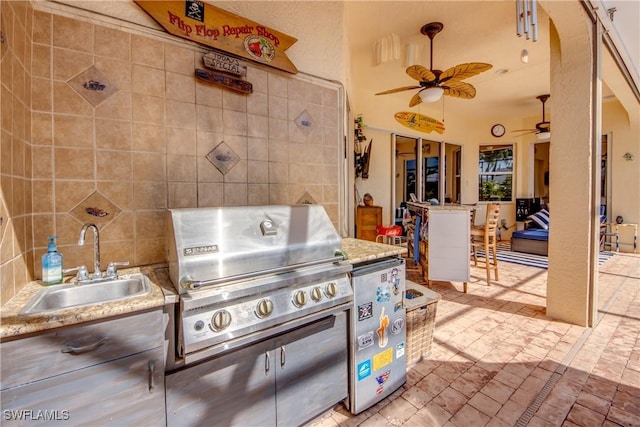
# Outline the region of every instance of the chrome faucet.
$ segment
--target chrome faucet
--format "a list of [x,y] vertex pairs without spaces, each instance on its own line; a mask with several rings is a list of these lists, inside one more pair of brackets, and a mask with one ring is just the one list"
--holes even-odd
[[94,267],[93,278],[101,278],[102,276],[101,268],[100,263],[100,251],[99,232],[98,228],[95,224],[91,223],[85,223],[82,227],[79,238],[78,243],[79,246],[84,246],[85,242],[85,236],[87,229],[91,228],[93,230],[94,238]]

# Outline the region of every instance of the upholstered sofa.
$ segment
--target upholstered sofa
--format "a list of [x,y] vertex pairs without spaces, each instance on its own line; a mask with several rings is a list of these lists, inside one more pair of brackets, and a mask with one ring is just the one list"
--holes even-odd
[[513,233],[511,239],[511,251],[548,256],[549,213],[546,209],[542,209],[526,218],[525,230],[519,230]]
[[520,230],[513,233],[511,239],[511,251],[520,252],[548,256],[548,230],[540,229],[527,229],[525,230]]

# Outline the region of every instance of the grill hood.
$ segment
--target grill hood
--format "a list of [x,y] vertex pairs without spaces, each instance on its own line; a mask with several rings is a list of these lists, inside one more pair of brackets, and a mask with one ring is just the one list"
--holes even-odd
[[200,287],[258,275],[292,269],[296,267],[342,259],[341,248],[341,238],[321,205],[303,205],[289,206],[269,205],[262,206],[174,209],[169,210],[167,225],[167,247],[170,277],[177,290],[181,293]]

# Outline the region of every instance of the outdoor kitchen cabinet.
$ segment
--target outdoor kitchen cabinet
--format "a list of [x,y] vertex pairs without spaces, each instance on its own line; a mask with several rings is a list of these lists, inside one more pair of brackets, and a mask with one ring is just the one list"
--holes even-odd
[[172,427],[182,427],[206,425],[243,426],[251,425],[270,426],[292,426],[299,425],[333,406],[347,396],[348,351],[346,313],[342,312],[324,322],[318,322],[250,346],[167,375],[167,426]]
[[119,425],[156,426],[165,424],[164,396],[164,358],[162,344],[162,310],[157,310],[112,320],[61,329],[22,339],[3,343],[0,349],[2,360],[2,388],[0,395],[3,425],[50,425],[57,422],[73,425]]
[[[425,203],[407,202],[407,208],[415,218],[415,227],[419,234],[410,237],[409,246],[414,248],[409,252],[419,253],[418,261],[423,271],[423,275],[426,280],[463,282],[470,282],[470,268],[469,255],[471,251],[470,242],[470,230],[471,208],[460,205],[433,206]],[[413,239],[417,237],[419,242]]]

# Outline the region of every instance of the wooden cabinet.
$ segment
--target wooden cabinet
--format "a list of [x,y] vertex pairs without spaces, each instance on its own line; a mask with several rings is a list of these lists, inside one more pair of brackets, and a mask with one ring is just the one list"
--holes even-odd
[[162,310],[155,311],[92,324],[63,328],[27,338],[4,343],[0,349],[2,360],[2,388],[0,398],[4,425],[48,425],[56,421],[65,421],[73,425],[141,425],[156,426],[165,424],[164,361],[162,326]]
[[375,241],[376,239],[376,226],[381,225],[382,223],[382,207],[378,206],[358,206],[356,213],[356,238],[364,240]]

